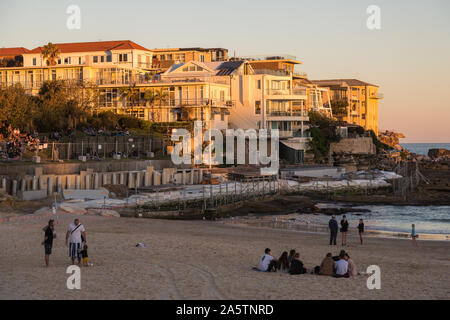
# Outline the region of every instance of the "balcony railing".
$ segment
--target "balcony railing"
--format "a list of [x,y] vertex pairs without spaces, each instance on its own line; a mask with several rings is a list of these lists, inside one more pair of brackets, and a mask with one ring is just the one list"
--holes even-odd
[[305,111],[270,111],[268,114],[269,117],[292,117],[290,116],[299,117],[306,117],[308,116],[308,112],[304,110]]
[[306,96],[306,90],[304,89],[297,88],[293,88],[291,89],[266,89],[266,94],[269,95],[297,95]]
[[166,78],[162,79],[160,78],[148,77],[144,75],[135,75],[131,76],[122,76],[118,78],[102,77],[96,77],[95,81],[97,85],[123,85],[146,84],[174,84],[186,82],[193,83],[198,83],[202,82],[220,84],[229,84],[229,80],[213,77],[191,78]]
[[100,101],[101,107],[128,108],[148,107],[161,108],[201,108],[199,107],[208,108],[210,107],[215,108],[232,108],[235,104],[235,100],[205,99],[167,99],[160,101],[156,101],[152,104],[147,101],[142,99],[138,101],[133,102],[125,100],[119,99],[118,100],[105,102]]

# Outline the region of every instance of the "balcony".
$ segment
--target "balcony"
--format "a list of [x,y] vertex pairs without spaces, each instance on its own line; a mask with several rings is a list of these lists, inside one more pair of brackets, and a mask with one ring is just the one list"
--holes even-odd
[[285,99],[293,99],[291,100],[300,99],[306,99],[307,97],[306,93],[306,89],[302,88],[294,88],[290,89],[266,89],[266,95],[271,96],[275,96],[277,100],[278,98]]
[[227,109],[232,108],[235,104],[235,100],[226,100],[224,101],[216,99],[166,99],[162,101],[156,101],[151,104],[143,99],[140,100],[133,103],[129,101],[125,101],[121,98],[117,98],[113,101],[104,102],[100,101],[100,105],[103,107],[126,108],[200,108],[202,107],[207,109],[211,107],[212,108],[220,108]]
[[384,94],[380,93],[373,93],[369,95],[369,98],[374,99],[382,99],[384,98]]

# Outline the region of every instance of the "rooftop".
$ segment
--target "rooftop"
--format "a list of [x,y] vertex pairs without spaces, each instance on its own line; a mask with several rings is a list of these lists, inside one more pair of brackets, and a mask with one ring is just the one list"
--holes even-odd
[[326,80],[309,80],[313,83],[324,86],[332,86],[336,85],[341,86],[347,86],[345,85],[352,86],[372,86],[377,87],[379,86],[369,83],[356,79],[328,79]]
[[[117,50],[135,49],[139,50],[150,51],[144,47],[139,45],[132,41],[128,40],[120,40],[116,41],[106,41],[90,42],[68,43],[61,43],[53,44],[58,47],[61,53],[84,52],[106,51]],[[26,53],[41,53],[44,47],[40,46]]]
[[0,56],[12,56],[21,55],[25,53],[29,53],[31,51],[23,47],[14,47],[12,48],[0,48]]

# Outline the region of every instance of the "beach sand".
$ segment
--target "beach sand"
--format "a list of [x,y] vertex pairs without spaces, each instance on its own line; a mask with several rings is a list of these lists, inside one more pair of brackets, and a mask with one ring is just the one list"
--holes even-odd
[[[364,246],[359,246],[356,232],[350,235],[346,248],[360,271],[365,271],[369,265],[378,265],[381,269],[381,290],[369,290],[366,285],[367,276],[361,276],[351,279],[338,279],[307,274],[293,276],[283,273],[267,273],[252,271],[251,267],[257,265],[264,248],[269,247],[277,258],[282,251],[294,248],[300,252],[301,258],[308,269],[318,265],[327,252],[338,253],[341,247],[327,245],[328,238],[327,234],[235,226],[209,221],[173,221],[127,218],[114,218],[94,216],[79,216],[86,227],[89,247],[89,260],[94,266],[81,269],[81,290],[69,290],[66,286],[68,275],[65,270],[70,263],[64,241],[66,228],[74,215],[58,215],[57,234],[49,268],[44,267],[43,227],[52,214],[45,214],[21,217],[15,221],[0,224],[0,299],[450,299],[450,242],[420,241],[417,248],[412,246],[410,240],[394,239],[367,238]],[[138,242],[146,244],[146,248],[134,247]]]

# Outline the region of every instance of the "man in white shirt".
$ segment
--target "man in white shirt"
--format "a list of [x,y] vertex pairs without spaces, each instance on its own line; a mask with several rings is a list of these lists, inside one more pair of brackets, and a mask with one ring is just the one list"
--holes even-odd
[[69,224],[68,230],[66,234],[66,246],[68,245],[68,241],[70,237],[69,248],[69,256],[72,260],[72,264],[75,264],[75,259],[77,259],[77,264],[80,264],[80,253],[81,247],[82,242],[86,242],[86,232],[84,226],[80,222],[78,218],[73,222]]
[[269,268],[269,266],[274,257],[270,255],[271,250],[268,248],[265,249],[265,254],[261,256],[259,267],[259,270],[262,271],[270,271]]
[[343,258],[345,258],[343,254],[342,253],[339,257],[339,260],[334,263],[334,267],[336,272],[335,277],[338,278],[347,278],[349,277],[348,270],[348,262]]

